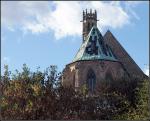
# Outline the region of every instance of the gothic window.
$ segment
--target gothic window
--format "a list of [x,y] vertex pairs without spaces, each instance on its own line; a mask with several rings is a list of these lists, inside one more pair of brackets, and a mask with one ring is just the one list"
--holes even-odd
[[111,70],[110,67],[106,73],[105,77],[106,81],[105,79],[106,83],[107,87],[108,86],[112,83],[110,82],[113,82],[113,75]]
[[73,85],[75,88],[75,74],[73,77]]
[[95,88],[96,84],[96,77],[94,72],[91,68],[88,72],[87,77],[87,86],[90,92],[93,92]]
[[92,28],[94,24],[92,22]]
[[78,80],[75,80],[75,88],[78,87],[79,87],[79,85]]

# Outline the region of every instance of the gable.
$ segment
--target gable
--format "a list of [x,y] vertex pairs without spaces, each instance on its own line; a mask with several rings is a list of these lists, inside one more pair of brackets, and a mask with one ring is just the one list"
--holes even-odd
[[104,41],[103,37],[100,32],[96,26],[93,26],[91,30],[86,38],[86,39],[82,44],[74,59],[73,58],[73,62],[81,60],[105,60],[118,61],[111,49],[108,45],[104,43]]
[[121,63],[126,71],[132,76],[130,77],[137,78],[144,78],[145,76],[145,75],[138,65],[136,63],[126,51],[122,46],[116,39],[112,34],[110,31],[107,31],[105,35],[104,36],[104,42],[111,47],[117,58]]

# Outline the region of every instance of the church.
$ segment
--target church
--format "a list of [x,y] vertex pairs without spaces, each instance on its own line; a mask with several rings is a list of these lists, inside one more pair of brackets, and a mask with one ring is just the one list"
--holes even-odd
[[67,64],[64,70],[63,69],[62,82],[63,86],[73,86],[76,90],[80,89],[85,84],[88,89],[88,91],[92,93],[93,92],[98,88],[102,81],[108,81],[127,80],[132,81],[133,79],[137,79],[139,80],[145,78],[146,76],[140,68],[131,57],[123,47],[109,30],[103,36],[99,30],[97,26],[97,11],[92,12],[92,10],[91,9],[88,13],[87,8],[86,11],[83,11],[83,20],[81,21],[83,24],[82,43],[77,53],[71,63]]

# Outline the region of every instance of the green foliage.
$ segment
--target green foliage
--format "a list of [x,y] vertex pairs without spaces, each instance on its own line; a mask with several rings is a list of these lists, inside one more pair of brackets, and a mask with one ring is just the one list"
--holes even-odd
[[88,89],[86,84],[84,84],[81,88],[81,92],[85,97],[88,93]]
[[47,68],[44,72],[39,71],[39,67],[36,72],[31,72],[25,63],[20,73],[17,69],[15,73],[11,74],[8,69],[8,65],[5,65],[5,71],[3,76],[1,76],[2,97],[1,98],[1,114],[4,119],[27,119],[33,120],[36,119],[59,119],[63,120],[64,119],[68,120],[75,119],[84,119],[86,120],[91,119],[104,120],[102,119],[111,120],[118,119],[129,120],[134,119],[139,120],[143,119],[147,120],[149,116],[149,112],[148,105],[149,99],[148,95],[149,87],[148,88],[149,81],[146,80],[139,82],[133,80],[131,82],[123,80],[117,81],[109,81],[109,86],[105,81],[101,83],[96,94],[98,96],[88,96],[88,90],[85,84],[82,86],[81,91],[77,92],[71,87],[63,87],[61,84],[61,73],[57,73],[57,66],[51,66]]
[[148,106],[149,104],[150,99],[149,94],[149,80],[145,80],[140,82],[139,80],[137,87],[136,85],[136,88],[133,89],[135,96],[134,94],[135,100],[134,99],[135,107],[130,107],[128,111],[127,112],[123,112],[123,114],[119,115],[118,114],[115,118],[114,116],[114,119],[127,120],[149,120],[150,118],[150,111]]
[[36,72],[32,73],[25,63],[22,68],[22,72],[19,72],[17,69],[15,74],[12,74],[12,78],[10,80],[10,74],[8,70],[8,66],[5,66],[5,69],[4,76],[1,77],[2,81],[1,83],[2,87],[2,101],[1,105],[2,109],[1,108],[2,113],[2,117],[5,119],[46,119],[48,114],[45,114],[45,111],[49,109],[48,108],[52,109],[48,112],[53,112],[54,106],[52,102],[54,102],[55,96],[53,85],[53,82],[59,82],[58,75],[57,77],[56,67],[54,66],[49,67],[44,73],[43,73],[38,70]]
[[149,94],[149,80],[144,80],[144,81],[139,83],[139,86],[135,89],[136,101],[136,109],[134,110],[130,110],[132,111],[131,115],[132,117],[130,118],[129,116],[129,119],[143,120],[147,120],[150,119],[150,114],[149,107],[148,107],[150,99]]

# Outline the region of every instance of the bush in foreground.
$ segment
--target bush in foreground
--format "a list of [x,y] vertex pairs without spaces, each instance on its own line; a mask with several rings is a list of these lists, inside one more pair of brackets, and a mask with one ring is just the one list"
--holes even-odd
[[17,69],[15,74],[11,74],[8,69],[8,66],[5,66],[5,71],[3,76],[1,76],[1,95],[2,93],[1,102],[1,114],[3,119],[13,120],[20,119],[31,119],[29,120],[38,119],[64,119],[68,120],[73,119],[94,119],[92,120],[99,119],[99,120],[104,119],[110,120],[113,119],[122,119],[127,120],[134,119],[139,120],[148,119],[149,115],[148,104],[149,99],[148,90],[149,81],[145,80],[140,83],[136,81],[128,82],[123,80],[121,81],[116,81],[110,86],[106,88],[107,85],[103,85],[103,90],[100,90],[99,94],[95,97],[90,97],[86,96],[86,91],[84,86],[81,92],[75,92],[72,87],[63,87],[61,84],[61,73],[57,72],[57,66],[51,66],[43,72],[38,70],[38,68],[36,72],[31,72],[25,63],[20,73]]

